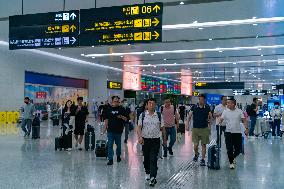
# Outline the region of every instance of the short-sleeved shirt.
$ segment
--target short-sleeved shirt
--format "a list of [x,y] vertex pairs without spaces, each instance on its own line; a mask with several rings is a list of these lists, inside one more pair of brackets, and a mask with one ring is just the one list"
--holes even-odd
[[[144,121],[143,119],[142,137],[145,138],[160,138],[161,134],[161,127],[164,127],[164,120],[162,114],[161,117],[161,123],[160,121],[157,112],[154,112],[153,116],[152,114],[151,116],[147,110],[145,113]],[[138,122],[138,125],[142,126],[142,118],[143,114],[140,114]]]
[[172,105],[168,108],[167,109],[164,105],[162,109],[163,110],[162,113],[164,120],[165,127],[174,127],[175,125],[175,118],[176,112],[174,111],[176,111],[173,105]]
[[223,113],[221,117],[222,118],[223,118],[226,125],[226,132],[235,133],[242,133],[241,124],[243,117],[244,119],[244,115],[241,109],[236,108],[235,110],[226,109]]
[[117,107],[109,107],[106,111],[106,118],[108,121],[108,132],[113,133],[122,134],[123,132],[125,121],[122,119],[118,118],[119,115],[126,117],[129,117],[126,114],[125,108],[119,106]]
[[208,105],[204,105],[203,107],[198,106],[200,105],[196,105],[192,107],[191,111],[193,114],[193,128],[207,128],[208,126],[208,120],[209,114],[211,111],[209,106]]
[[84,125],[85,127],[86,118],[88,114],[89,116],[89,112],[87,107],[85,106],[80,106],[82,107],[76,106],[75,111],[76,112],[75,115],[75,125]]
[[[226,108],[228,107],[221,105],[223,104],[220,104],[216,106],[214,110],[214,113],[219,114],[223,115],[221,114],[225,111],[224,110],[228,109]],[[216,122],[217,124],[220,123],[221,116],[220,116],[216,118]],[[225,123],[224,122],[220,125],[225,126]]]
[[257,112],[253,111],[256,109],[256,104],[252,103],[254,104],[251,104],[251,111],[252,109],[251,114],[250,116],[253,117],[257,117]]
[[33,119],[33,114],[35,111],[35,107],[32,103],[28,103],[30,104],[26,104],[24,107],[24,109],[23,118],[26,119]]

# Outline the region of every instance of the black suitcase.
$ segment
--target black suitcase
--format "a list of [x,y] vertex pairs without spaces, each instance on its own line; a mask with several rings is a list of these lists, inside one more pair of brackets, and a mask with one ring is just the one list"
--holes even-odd
[[67,135],[63,135],[63,145],[62,145],[64,149],[72,149],[72,131],[69,131]]
[[85,150],[87,151],[91,150],[92,152],[95,148],[95,142],[96,144],[95,136],[95,132],[86,132],[85,135]]
[[[220,144],[209,144],[208,151],[208,156],[207,167],[210,169],[219,170],[220,168]],[[217,134],[217,137],[221,137],[220,133],[222,129],[218,129],[219,134]],[[221,142],[220,138],[218,139],[219,143]],[[220,126],[218,127],[220,128]]]
[[96,142],[96,146],[95,151],[96,157],[107,157],[107,155],[108,145],[106,140],[97,140]]
[[179,123],[179,127],[177,131],[179,133],[184,134],[185,132],[185,124],[183,123]]
[[39,115],[35,115],[37,116],[33,119],[32,124],[32,139],[39,139],[40,137],[40,120]]
[[58,136],[60,137],[56,137],[55,140],[55,151],[60,150],[60,152],[63,148],[63,145],[64,141],[63,140],[63,136]]

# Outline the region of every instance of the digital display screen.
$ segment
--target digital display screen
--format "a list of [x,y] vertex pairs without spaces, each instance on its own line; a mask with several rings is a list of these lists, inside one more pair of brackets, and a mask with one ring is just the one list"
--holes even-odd
[[141,81],[141,90],[147,92],[159,93],[174,94],[180,94],[181,92],[181,90],[180,83],[172,81],[162,80],[157,78],[146,76],[142,76]]

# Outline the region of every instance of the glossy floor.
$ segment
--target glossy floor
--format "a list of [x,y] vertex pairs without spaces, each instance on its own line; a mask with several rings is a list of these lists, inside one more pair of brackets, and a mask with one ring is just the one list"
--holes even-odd
[[[0,156],[0,188],[19,189],[27,188],[38,189],[49,189],[69,188],[73,189],[96,188],[100,189],[103,188],[112,189],[121,188],[138,189],[149,188],[147,184],[144,180],[144,172],[140,150],[135,134],[132,131],[128,144],[123,146],[123,161],[119,164],[115,162],[113,166],[106,166],[106,158],[96,158],[93,152],[78,151],[64,152],[65,151],[58,152],[54,151],[54,138],[59,132],[58,127],[53,127],[44,123],[41,129],[41,140],[22,139],[21,132],[17,133],[13,127],[13,132],[5,132],[10,128],[1,129],[0,146],[1,151]],[[238,166],[236,170],[229,170],[227,165],[226,150],[222,148],[222,165],[221,170],[217,171],[208,170],[206,167],[195,166],[188,170],[191,174],[187,179],[182,179],[182,185],[175,185],[175,188],[283,188],[284,182],[284,169],[281,168],[284,157],[283,141],[279,139],[253,139],[246,141],[246,155],[238,157]],[[165,188],[167,181],[174,175],[179,174],[180,165],[191,160],[192,156],[192,148],[191,137],[186,133],[183,140],[175,146],[174,152],[174,156],[159,160],[158,181],[156,188]]]

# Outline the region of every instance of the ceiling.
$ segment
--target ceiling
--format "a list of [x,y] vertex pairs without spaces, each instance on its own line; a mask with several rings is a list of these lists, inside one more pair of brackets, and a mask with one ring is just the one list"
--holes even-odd
[[[181,69],[188,69],[192,70],[193,82],[202,81],[242,81],[246,82],[246,88],[256,88],[271,89],[271,85],[281,83],[284,78],[284,66],[279,65],[284,59],[284,42],[284,22],[279,22],[271,23],[266,23],[241,25],[231,25],[214,27],[192,28],[183,29],[163,30],[163,43],[105,46],[57,49],[40,49],[43,51],[117,68],[123,68],[124,59],[127,55],[98,57],[94,58],[84,56],[90,54],[100,54],[121,53],[142,52],[142,55],[134,55],[139,59],[141,64],[147,66],[141,68],[143,73],[176,80],[180,80],[181,74]],[[163,26],[168,25],[200,23],[224,21],[280,17],[284,16],[283,8],[284,4],[284,0],[238,0],[214,2],[196,0],[186,1],[181,6],[180,1],[170,0],[159,0],[165,3],[163,19]],[[97,0],[95,5],[94,0],[86,0],[82,1],[72,0],[66,0],[65,5],[66,10],[85,8],[101,7],[130,4],[134,2],[130,0]],[[62,10],[63,4],[57,0],[50,0],[53,2],[31,0],[24,4],[24,13],[48,12]],[[7,29],[0,31],[0,39],[4,41],[8,41],[8,24],[4,17],[21,13],[21,5],[19,5],[19,0],[13,0],[0,6],[6,10],[0,10],[0,14],[4,21],[0,22],[0,24]],[[116,73],[110,70],[110,76],[121,77],[120,73]],[[178,50],[189,50],[186,52],[172,53]],[[142,3],[145,1],[135,1],[135,3]],[[154,2],[154,0],[147,0],[146,2]],[[168,51],[164,53],[159,54],[160,51]],[[148,53],[143,54],[144,50]],[[13,4],[17,4],[16,8]],[[260,48],[255,46],[263,46]]]

